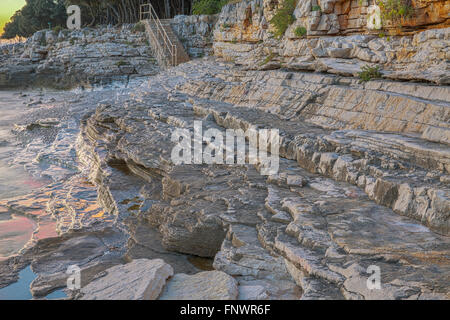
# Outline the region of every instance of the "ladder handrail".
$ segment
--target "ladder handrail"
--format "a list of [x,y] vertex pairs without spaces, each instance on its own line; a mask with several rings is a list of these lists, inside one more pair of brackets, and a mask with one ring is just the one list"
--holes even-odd
[[[166,48],[171,58],[170,64],[173,66],[177,65],[177,47],[172,42],[166,32],[151,3],[146,4],[142,4],[140,8],[140,20],[142,21],[146,20],[151,22],[156,28],[156,35],[150,24],[146,31],[150,34],[157,44],[160,52],[155,52],[161,59],[163,55],[165,55]],[[149,19],[144,18],[148,14]],[[162,40],[163,44],[160,43],[159,38]],[[148,11],[144,10],[147,6]]]

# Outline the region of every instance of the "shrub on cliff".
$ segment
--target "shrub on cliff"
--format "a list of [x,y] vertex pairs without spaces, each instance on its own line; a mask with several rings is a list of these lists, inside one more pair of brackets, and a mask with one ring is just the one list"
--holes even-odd
[[145,32],[145,25],[141,22],[136,23],[133,27],[132,30],[135,33],[141,32]]
[[294,31],[294,34],[298,37],[300,38],[305,36],[307,34],[307,30],[306,28],[302,26],[298,26]]
[[395,25],[395,24],[400,25],[401,20],[411,17],[414,11],[414,10],[411,4],[411,0],[377,0],[377,3],[380,8],[381,14],[381,18],[383,22],[390,22]]
[[380,66],[376,66],[372,67],[368,65],[366,65],[361,68],[362,71],[358,73],[358,74],[360,78],[360,82],[365,82],[369,81],[373,79],[377,79],[382,78],[382,75],[380,71],[381,70]]
[[296,20],[293,14],[297,4],[297,0],[283,0],[279,8],[273,17],[270,22],[275,29],[274,36],[280,39],[284,34],[289,26]]
[[228,0],[195,0],[192,7],[192,13],[195,15],[208,15],[215,14],[219,13],[224,5],[228,3]]

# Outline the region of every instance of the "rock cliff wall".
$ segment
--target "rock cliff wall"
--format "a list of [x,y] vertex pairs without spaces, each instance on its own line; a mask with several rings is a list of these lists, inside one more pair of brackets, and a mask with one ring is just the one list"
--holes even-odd
[[214,39],[213,38],[213,29],[218,17],[217,15],[204,15],[200,16],[194,15],[190,16],[182,15],[176,15],[171,23],[172,28],[184,46],[190,56],[195,58],[202,57],[206,55],[211,55],[213,52],[212,48]]
[[[214,54],[251,69],[262,70],[286,68],[357,76],[363,65],[379,66],[384,77],[401,80],[418,80],[444,84],[449,84],[449,46],[450,30],[448,26],[448,1],[430,1],[414,2],[416,6],[423,5],[428,9],[416,9],[417,14],[421,13],[410,25],[418,32],[410,35],[400,32],[396,35],[391,35],[389,30],[367,30],[367,19],[361,12],[367,12],[367,2],[349,1],[338,2],[334,1],[319,2],[313,1],[298,1],[294,15],[297,19],[287,30],[281,39],[275,39],[272,35],[273,27],[269,22],[279,6],[276,1],[251,0],[227,5],[223,9],[214,30]],[[334,11],[340,12],[345,4],[350,8],[357,8],[358,13],[352,13],[347,16],[355,18],[342,21]],[[305,36],[296,35],[295,30],[299,27],[305,27]],[[447,9],[430,9],[436,6]],[[356,35],[347,35],[351,33],[359,33]],[[314,10],[318,5],[321,9]]]
[[[404,5],[404,10],[410,10],[409,14],[400,18],[401,13],[394,14],[392,18],[382,17],[380,24],[373,24],[374,10],[374,5],[382,7],[381,3],[387,3],[387,1],[371,0],[298,0],[293,14],[295,21],[288,29],[285,36],[292,38],[297,38],[294,31],[298,26],[305,27],[307,36],[330,35],[344,35],[354,33],[360,34],[367,32],[379,33],[381,29],[385,31],[394,30],[396,34],[405,34],[412,31],[421,31],[428,29],[444,28],[450,26],[450,18],[448,14],[450,7],[449,2],[444,0],[429,0],[395,1],[400,4]],[[241,1],[234,1],[224,7],[219,18],[219,23],[222,28],[232,31],[234,37],[239,40],[252,41],[257,41],[270,35],[273,30],[270,21],[282,4],[283,0],[245,0]],[[395,20],[399,15],[399,21]]]
[[158,67],[152,57],[145,33],[139,31],[132,25],[125,25],[119,28],[99,27],[95,29],[85,29],[73,31],[63,30],[58,33],[47,30],[37,32],[23,44],[11,45],[0,48],[2,55],[0,59],[0,88],[19,87],[27,85],[46,86],[60,88],[67,88],[80,85],[107,82],[114,80],[124,80],[133,76],[145,76],[152,75],[158,72]]

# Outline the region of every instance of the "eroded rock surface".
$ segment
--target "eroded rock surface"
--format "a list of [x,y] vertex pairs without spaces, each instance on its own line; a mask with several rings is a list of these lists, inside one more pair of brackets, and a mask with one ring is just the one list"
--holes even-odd
[[160,297],[158,298],[161,300],[236,300],[238,293],[238,288],[236,280],[232,277],[225,273],[220,271],[206,271],[193,275],[177,274],[170,279]]
[[158,73],[158,68],[148,46],[145,33],[139,31],[132,25],[125,25],[119,28],[104,27],[71,31],[62,29],[57,35],[54,31],[48,30],[38,31],[25,42],[0,48],[2,54],[0,58],[0,88],[9,88],[31,86],[61,88],[70,88],[85,84],[86,86],[119,80],[123,81],[133,77],[152,75]]
[[[368,20],[366,16],[369,4],[373,6],[373,1],[326,1],[306,0],[298,1],[294,13],[295,21],[287,30],[281,39],[275,39],[272,35],[274,30],[270,21],[278,7],[279,1],[253,0],[229,4],[223,8],[214,30],[214,54],[254,70],[267,70],[285,68],[296,70],[324,72],[348,76],[357,76],[363,66],[379,67],[384,77],[393,79],[429,81],[440,84],[449,84],[448,48],[449,44],[449,19],[444,12],[448,11],[448,1],[412,1],[416,19],[403,19],[401,24],[405,30],[410,28],[418,33],[408,33],[396,32],[391,36],[387,30],[367,30]],[[304,28],[305,36],[295,35],[296,28]],[[436,21],[429,30],[423,31],[431,21]],[[388,29],[389,22],[382,24]]]
[[172,28],[187,51],[190,56],[196,58],[208,55],[212,55],[213,51],[212,49],[213,43],[213,30],[217,19],[217,15],[192,15],[188,16],[184,15],[177,15],[171,21]]
[[[214,268],[233,276],[242,288],[241,297],[324,299],[372,299],[376,298],[407,299],[448,298],[449,246],[448,233],[447,184],[448,144],[436,141],[429,142],[414,133],[431,124],[432,118],[416,127],[412,118],[404,117],[394,133],[386,134],[377,122],[365,124],[370,131],[354,128],[351,120],[344,126],[345,130],[321,126],[307,113],[287,112],[292,104],[280,100],[278,110],[266,107],[274,104],[273,93],[262,89],[251,95],[245,94],[255,80],[263,89],[266,82],[278,83],[280,90],[290,90],[289,81],[294,77],[297,86],[312,86],[311,91],[320,92],[313,83],[329,83],[321,89],[331,97],[335,86],[345,95],[354,96],[354,90],[367,91],[368,87],[386,88],[394,84],[385,80],[364,85],[334,76],[295,74],[280,71],[267,74],[243,71],[211,59],[186,63],[156,77],[131,94],[126,104],[103,103],[83,124],[79,145],[83,147],[84,159],[91,159],[91,173],[111,209],[117,204],[114,194],[107,191],[114,187],[115,167],[144,182],[136,196],[141,199],[136,209],[141,217],[161,231],[163,247],[168,250],[214,258]],[[259,165],[173,165],[171,152],[175,144],[171,139],[172,130],[179,127],[193,131],[193,120],[202,120],[203,128],[278,128],[282,137],[280,170],[277,175],[266,177],[259,174]],[[447,89],[411,84],[429,107],[448,109],[448,99],[441,95],[441,101],[424,99],[427,90]],[[382,289],[376,292],[367,288],[368,266],[377,265],[382,271]],[[374,89],[374,93],[386,97],[392,94],[389,90]],[[322,103],[313,102],[315,111],[319,113]],[[435,148],[436,152],[419,151],[423,148]],[[410,84],[401,84],[406,93]],[[446,126],[444,121],[435,126]]]
[[[147,82],[111,91],[71,93],[59,100],[47,101],[44,93],[24,101],[30,109],[30,118],[16,125],[14,132],[27,146],[15,156],[15,163],[26,166],[31,173],[52,179],[51,184],[28,195],[0,202],[0,213],[25,217],[33,225],[27,243],[15,254],[0,262],[0,287],[17,280],[18,271],[29,264],[37,276],[30,288],[37,299],[66,286],[68,268],[76,264],[81,270],[84,299],[156,299],[162,291],[161,299],[449,299],[450,277],[450,100],[448,62],[448,19],[439,14],[418,20],[409,27],[417,33],[389,39],[373,34],[358,35],[366,25],[354,15],[366,14],[366,1],[299,1],[295,14],[297,21],[280,40],[271,38],[269,22],[279,2],[256,0],[228,4],[218,17],[177,17],[171,24],[193,56],[211,53],[208,47],[214,39],[214,53],[228,62],[214,58],[194,60],[148,78]],[[104,30],[79,35],[70,46],[72,34],[41,32],[24,44],[12,46],[0,62],[4,66],[13,61],[15,71],[3,66],[0,83],[20,81],[31,72],[35,81],[42,76],[55,81],[51,73],[78,74],[91,79],[153,74],[156,69],[146,51],[143,35],[125,26],[120,32]],[[175,129],[185,129],[194,137],[194,121],[201,121],[203,133],[208,129],[278,129],[281,137],[279,171],[275,174],[262,176],[263,164],[175,164],[172,155],[177,140],[172,138]],[[381,65],[384,79],[362,83],[354,77],[364,64]],[[381,271],[381,289],[370,289],[366,283],[374,266]],[[425,12],[446,6],[441,1],[413,2]],[[294,37],[293,29],[308,21],[307,38]],[[59,62],[67,59],[78,63],[62,68]],[[393,81],[398,79],[428,81],[424,83]],[[443,28],[423,31],[430,23]],[[246,148],[263,148],[246,140]],[[205,151],[209,142],[195,140]],[[165,279],[174,274],[164,288]]]

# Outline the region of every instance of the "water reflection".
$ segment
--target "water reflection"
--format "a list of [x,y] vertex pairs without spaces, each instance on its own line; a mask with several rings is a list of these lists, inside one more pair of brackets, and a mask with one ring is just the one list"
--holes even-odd
[[0,261],[5,259],[16,254],[31,240],[33,233],[37,228],[37,224],[32,220],[26,217],[12,214],[5,213],[0,216]]
[[28,300],[32,299],[32,295],[30,289],[30,285],[35,278],[36,278],[36,274],[32,271],[30,265],[22,270],[19,274],[19,280],[16,282],[4,288],[0,289],[0,300]]

